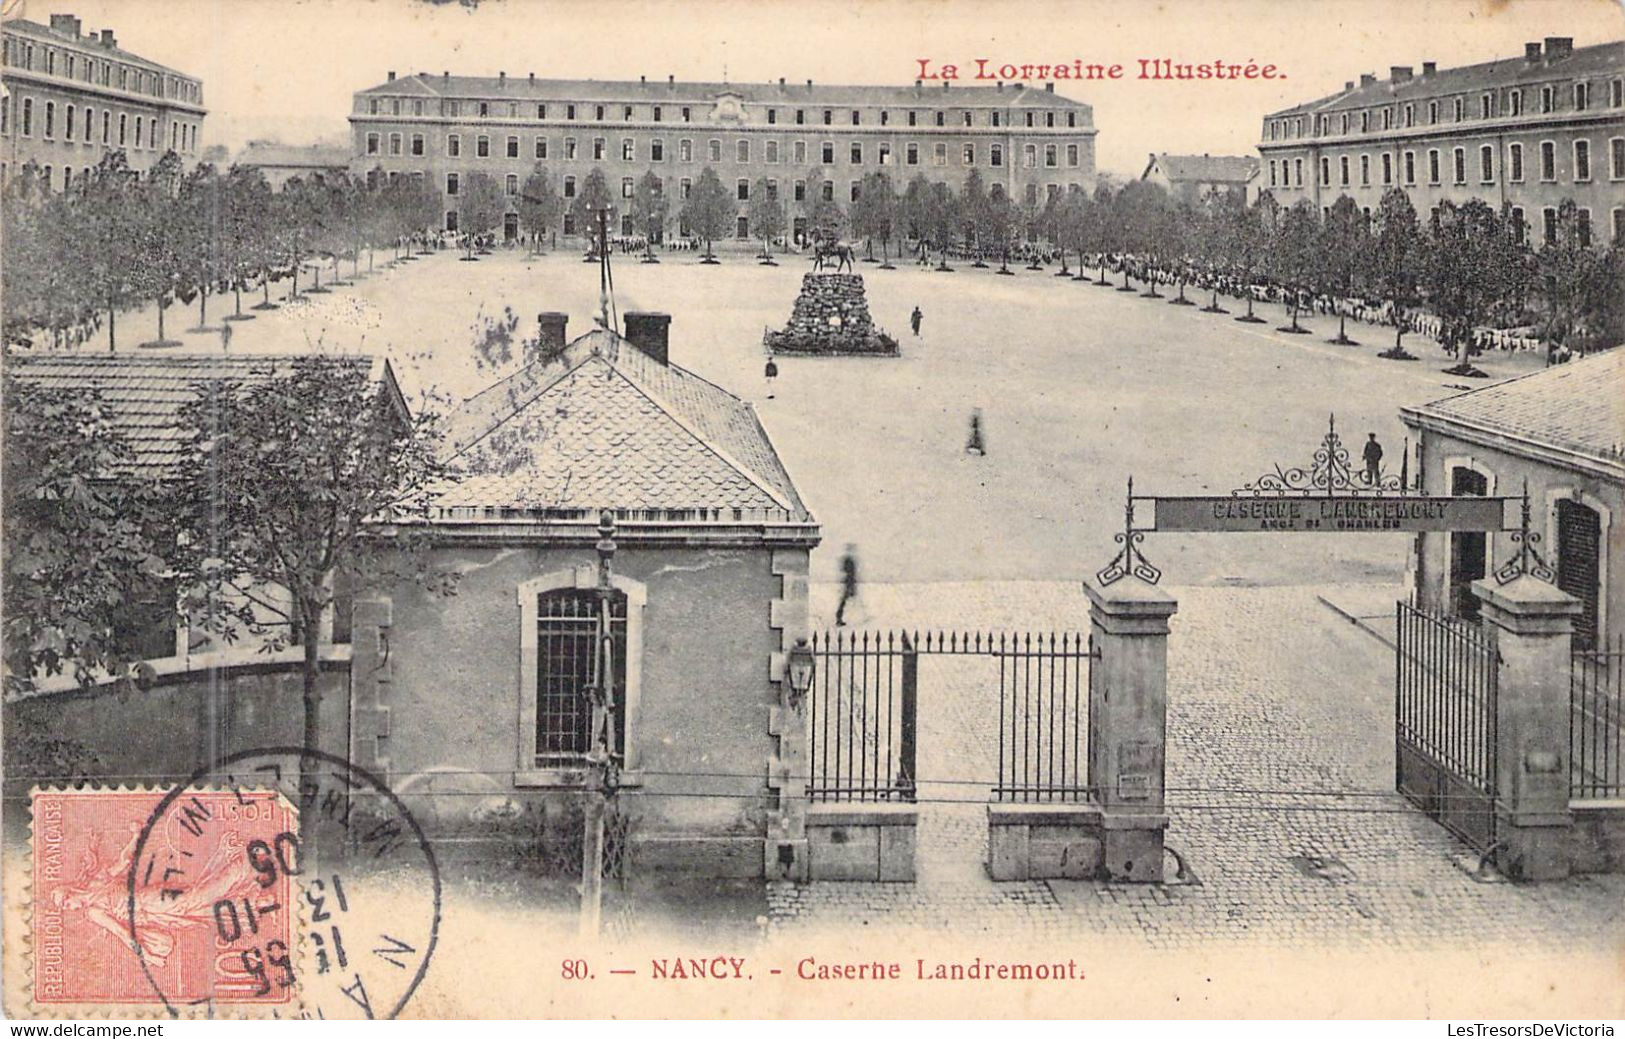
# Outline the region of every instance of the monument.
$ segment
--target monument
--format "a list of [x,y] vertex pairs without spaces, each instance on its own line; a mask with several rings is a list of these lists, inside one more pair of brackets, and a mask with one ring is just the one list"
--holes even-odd
[[782,331],[766,331],[763,343],[774,353],[814,355],[852,355],[897,356],[899,352],[897,341],[874,326],[870,315],[862,275],[812,272],[805,275],[789,321]]

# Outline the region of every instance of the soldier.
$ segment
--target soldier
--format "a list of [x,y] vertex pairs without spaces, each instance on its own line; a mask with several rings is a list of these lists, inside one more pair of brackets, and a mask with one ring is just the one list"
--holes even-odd
[[778,374],[778,369],[774,357],[770,354],[766,362],[764,373],[767,390],[766,398],[770,400],[774,398],[774,381]]
[[1365,477],[1368,484],[1373,487],[1378,486],[1380,479],[1380,463],[1383,456],[1383,450],[1376,438],[1376,433],[1368,433],[1368,439],[1363,450],[1363,459],[1365,463]]
[[917,305],[913,310],[910,319],[912,330],[915,337],[919,337],[923,316],[922,312]]

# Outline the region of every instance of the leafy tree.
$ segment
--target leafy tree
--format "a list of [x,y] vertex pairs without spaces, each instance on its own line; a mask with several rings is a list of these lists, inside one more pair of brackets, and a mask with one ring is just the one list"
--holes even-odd
[[[467,259],[474,259],[475,237],[492,230],[502,218],[506,202],[494,177],[481,171],[474,171],[464,178],[459,193],[459,226],[467,238],[468,248]],[[607,190],[603,185],[603,174],[595,168],[587,179],[589,186],[596,175],[599,190],[607,197]]]
[[977,169],[973,168],[966,175],[960,194],[960,204],[965,225],[967,249],[973,252],[975,259],[972,266],[976,268],[986,268],[984,254],[990,242],[989,231],[990,209],[988,191]]
[[303,650],[303,746],[320,748],[319,646],[323,614],[335,605],[337,589],[356,593],[406,580],[437,594],[453,591],[454,578],[429,566],[425,526],[434,487],[445,477],[437,415],[425,409],[412,416],[361,368],[310,357],[297,359],[286,372],[247,380],[219,380],[201,384],[196,399],[181,408],[180,426],[191,431],[172,487],[179,530],[176,570],[192,622],[229,640],[244,632],[262,636],[272,647],[297,643]]
[[1597,275],[1598,256],[1585,242],[1586,237],[1578,208],[1572,199],[1564,199],[1558,206],[1554,233],[1535,256],[1545,319],[1543,337],[1548,344],[1570,345],[1571,338],[1575,339],[1573,346],[1579,346],[1583,333],[1588,287]]
[[1371,265],[1374,284],[1382,297],[1388,301],[1396,328],[1395,344],[1386,356],[1401,358],[1410,356],[1403,350],[1402,341],[1409,315],[1418,302],[1424,251],[1424,246],[1415,211],[1407,194],[1398,187],[1384,193],[1376,213]]
[[1307,333],[1298,320],[1305,292],[1310,287],[1317,262],[1317,247],[1320,236],[1319,217],[1312,202],[1307,199],[1301,199],[1284,213],[1271,240],[1270,262],[1273,279],[1284,289],[1291,325],[1277,330],[1298,334]]
[[518,209],[523,225],[532,236],[533,253],[541,241],[558,222],[562,211],[562,203],[543,164],[538,162],[521,187],[521,193]]
[[1514,290],[1509,282],[1513,268],[1503,261],[1510,242],[1497,212],[1477,198],[1459,207],[1447,201],[1441,204],[1432,217],[1421,268],[1422,283],[1431,308],[1440,321],[1440,343],[1458,357],[1459,363],[1448,371],[1452,374],[1481,377],[1485,374],[1470,363],[1476,348],[1476,329],[1487,320],[1494,307]]
[[762,242],[762,257],[771,264],[770,244],[773,240],[783,235],[786,228],[785,212],[775,190],[770,192],[766,177],[761,177],[754,183],[748,213],[748,222],[752,235]]
[[606,212],[605,220],[609,228],[616,226],[616,209],[601,167],[593,167],[583,180],[578,194],[570,205],[570,214],[577,233],[587,238],[592,244],[590,251],[596,251],[599,212]]
[[647,262],[657,262],[653,252],[653,243],[663,235],[669,212],[669,202],[664,191],[664,182],[653,170],[645,172],[635,186],[631,209],[634,225],[644,237],[646,248],[645,258]]
[[939,263],[936,269],[940,271],[951,271],[948,261],[948,252],[962,223],[959,201],[951,187],[944,182],[932,183],[926,199],[926,212],[927,232],[939,254]]
[[116,351],[116,314],[136,305],[146,294],[147,274],[140,255],[141,229],[140,185],[136,173],[130,169],[122,149],[108,153],[86,174],[83,191],[62,207],[56,232],[66,244],[53,260],[70,264],[75,284],[72,291],[107,316],[109,353]]
[[261,170],[256,167],[234,166],[228,170],[225,187],[226,213],[222,230],[221,267],[226,283],[234,293],[236,318],[248,317],[242,313],[241,293],[258,273],[263,275],[270,249],[267,230],[273,203],[273,196]]
[[111,413],[95,391],[28,380],[8,372],[3,376],[5,424],[3,455],[4,629],[5,686],[8,694],[31,688],[38,677],[71,672],[84,685],[105,672],[129,680],[140,674],[140,650],[128,637],[127,602],[174,600],[161,550],[165,540],[160,489],[147,475],[132,476],[132,452]]
[[[1352,198],[1344,194],[1333,204],[1320,228],[1315,253],[1313,279],[1318,290],[1338,300],[1348,299],[1363,289],[1369,277],[1372,242],[1369,221]],[[1346,312],[1339,306],[1339,332],[1331,342],[1342,345],[1359,345],[1346,334]]]
[[733,201],[712,168],[707,166],[691,187],[689,197],[685,200],[681,209],[682,218],[696,236],[706,243],[704,263],[716,263],[712,248],[714,241],[726,235],[733,217]]
[[299,271],[304,259],[314,251],[325,193],[318,180],[309,180],[295,176],[285,182],[277,195],[272,224],[277,230],[278,255],[287,261],[292,280],[289,297],[297,296]]
[[1238,193],[1215,191],[1208,194],[1195,214],[1192,242],[1193,257],[1210,279],[1211,298],[1209,304],[1201,310],[1208,313],[1229,313],[1219,303],[1219,275],[1231,261],[1235,243],[1231,234],[1234,221],[1234,211],[1241,209],[1245,217],[1245,201]]
[[181,161],[176,152],[168,151],[149,171],[141,182],[135,216],[138,221],[139,246],[143,259],[144,290],[157,303],[157,338],[145,346],[162,347],[179,345],[178,341],[168,339],[165,330],[166,311],[176,292],[183,259],[202,246],[196,239],[196,225],[178,198],[184,179]]
[[1109,184],[1103,181],[1097,185],[1092,201],[1088,226],[1090,248],[1098,254],[1099,285],[1109,285],[1106,273],[1109,253],[1115,248],[1119,237],[1118,226],[1115,216],[1115,193]]
[[928,258],[930,182],[921,174],[916,174],[907,184],[899,204],[899,216],[901,225],[907,235],[915,240],[917,251],[922,261]]
[[855,232],[862,233],[867,239],[878,239],[881,244],[881,269],[892,269],[889,257],[889,244],[897,235],[899,202],[890,176],[881,170],[865,175],[861,183],[859,200],[852,206],[850,216]]
[[212,165],[202,163],[182,181],[178,202],[185,226],[185,248],[180,255],[178,295],[187,303],[195,296],[199,302],[199,321],[194,331],[207,331],[207,299],[222,276],[223,266],[222,247],[226,210],[222,179]]

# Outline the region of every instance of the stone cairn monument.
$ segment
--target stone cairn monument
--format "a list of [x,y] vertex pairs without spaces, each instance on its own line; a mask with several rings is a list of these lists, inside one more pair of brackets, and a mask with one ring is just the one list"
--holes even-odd
[[897,341],[875,327],[869,312],[862,275],[831,273],[807,273],[804,277],[787,326],[781,331],[766,331],[763,342],[771,352],[789,354],[898,356]]

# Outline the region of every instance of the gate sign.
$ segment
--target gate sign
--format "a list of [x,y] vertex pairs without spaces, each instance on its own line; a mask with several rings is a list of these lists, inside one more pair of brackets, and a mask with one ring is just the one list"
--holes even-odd
[[1152,529],[1157,532],[1368,532],[1501,531],[1504,526],[1503,498],[1403,496],[1395,497],[1269,496],[1154,497],[1155,517]]

